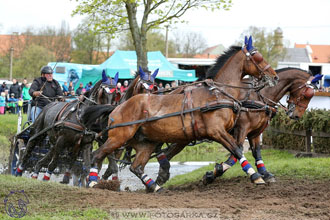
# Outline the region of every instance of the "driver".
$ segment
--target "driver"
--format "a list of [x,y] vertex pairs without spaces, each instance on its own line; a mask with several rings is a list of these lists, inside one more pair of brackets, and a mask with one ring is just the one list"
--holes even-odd
[[31,95],[32,99],[31,119],[33,123],[37,117],[45,106],[51,102],[50,100],[55,97],[64,95],[61,87],[59,83],[54,79],[53,78],[53,69],[49,66],[45,66],[41,68],[41,77],[35,78],[29,90],[29,94]]

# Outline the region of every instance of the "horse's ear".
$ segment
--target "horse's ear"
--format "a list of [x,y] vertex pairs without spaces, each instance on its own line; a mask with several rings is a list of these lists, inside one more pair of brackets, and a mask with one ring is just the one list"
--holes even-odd
[[119,76],[119,72],[117,72],[114,78],[115,84],[116,85],[118,81]]
[[247,36],[245,36],[244,45],[246,46],[248,44],[248,40]]
[[139,66],[139,70],[140,78],[143,79],[145,75],[145,74],[141,66]]
[[110,80],[109,79],[106,75],[106,73],[104,69],[102,72],[102,83],[109,84],[110,84]]
[[313,79],[311,81],[312,85],[313,84],[317,82],[322,79],[323,75],[322,74],[319,74],[315,75]]
[[252,41],[252,36],[250,36],[248,42],[247,46],[247,50],[250,51],[252,48],[253,50]]
[[159,68],[155,70],[151,77],[152,77],[152,78],[154,81],[159,71]]

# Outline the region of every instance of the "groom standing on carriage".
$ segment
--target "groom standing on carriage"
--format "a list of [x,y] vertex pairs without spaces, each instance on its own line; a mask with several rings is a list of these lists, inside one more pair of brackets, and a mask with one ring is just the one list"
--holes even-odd
[[30,88],[29,93],[31,95],[33,102],[32,100],[31,119],[33,123],[37,117],[45,106],[51,102],[52,98],[53,98],[64,95],[61,87],[59,83],[54,79],[53,78],[53,69],[49,66],[45,66],[41,68],[41,77],[35,78]]

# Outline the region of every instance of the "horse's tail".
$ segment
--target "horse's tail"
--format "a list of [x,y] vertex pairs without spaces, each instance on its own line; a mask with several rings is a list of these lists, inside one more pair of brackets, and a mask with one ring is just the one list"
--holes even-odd
[[87,107],[84,111],[81,117],[81,120],[84,125],[90,125],[96,122],[97,120],[98,119],[104,116],[108,116],[115,108],[115,106],[109,105],[95,105],[93,106]]

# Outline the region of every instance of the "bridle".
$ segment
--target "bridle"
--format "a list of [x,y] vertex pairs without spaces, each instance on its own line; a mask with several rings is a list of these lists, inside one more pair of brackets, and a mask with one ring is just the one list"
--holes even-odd
[[245,46],[244,48],[243,46],[242,50],[243,52],[246,56],[247,60],[251,60],[252,62],[257,68],[260,74],[259,79],[265,76],[265,71],[266,71],[272,66],[269,64],[267,65],[263,68],[261,68],[259,64],[263,61],[263,57],[262,56],[258,51],[257,49],[253,48],[252,50],[248,51]]
[[301,91],[299,97],[291,97],[291,95],[287,97],[287,99],[288,107],[289,111],[295,108],[295,106],[297,106],[306,109],[308,105],[309,104],[304,104],[299,102],[304,98],[308,98],[309,99],[313,97],[314,93],[314,88],[312,83],[311,85],[311,81],[313,78],[313,76],[311,76],[306,83],[303,84],[290,92],[290,94],[292,94],[298,91]]

